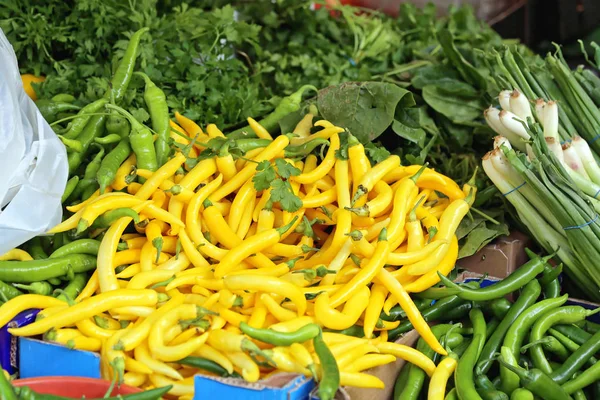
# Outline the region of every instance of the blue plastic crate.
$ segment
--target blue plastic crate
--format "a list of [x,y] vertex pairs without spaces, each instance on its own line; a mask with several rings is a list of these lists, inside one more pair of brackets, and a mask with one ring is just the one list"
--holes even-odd
[[24,311],[19,314],[10,322],[7,325],[0,328],[0,366],[11,374],[15,374],[18,369],[18,355],[19,355],[17,338],[16,338],[9,334],[8,328],[17,328],[28,324],[34,321],[39,311],[38,309]]

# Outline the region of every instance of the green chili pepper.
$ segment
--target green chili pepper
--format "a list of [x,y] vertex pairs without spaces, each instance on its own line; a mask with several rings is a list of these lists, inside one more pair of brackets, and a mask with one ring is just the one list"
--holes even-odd
[[51,285],[56,286],[61,285],[62,283],[61,279],[57,278],[50,278],[47,280]]
[[169,112],[165,93],[151,81],[146,74],[139,72],[134,73],[143,78],[145,83],[144,99],[150,115],[152,123],[152,128],[157,135],[156,141],[154,142],[157,164],[160,167],[167,161],[169,153],[170,124],[169,121]]
[[481,398],[476,389],[474,382],[474,371],[480,352],[484,345],[486,328],[483,314],[480,309],[472,309],[469,314],[470,319],[473,325],[474,331],[473,339],[469,346],[458,362],[455,372],[455,383],[459,399],[477,400]]
[[87,255],[83,255],[77,254],[53,259],[41,260],[19,261],[0,261],[0,280],[7,282],[22,283],[28,283],[41,281],[64,276],[69,274],[85,272],[95,268],[96,266],[96,257]]
[[499,298],[511,293],[527,284],[539,274],[543,272],[546,261],[550,259],[553,255],[530,261],[522,266],[503,280],[490,286],[479,289],[471,289],[464,286],[460,286],[441,274],[440,280],[448,287],[458,290],[457,295],[463,299],[474,301],[484,301]]
[[557,331],[565,335],[571,340],[577,344],[581,345],[591,338],[592,335],[577,326],[573,324],[565,325],[559,325],[552,327]]
[[[106,127],[106,131],[108,134],[103,138],[114,138],[118,137],[121,139],[128,137],[131,129],[130,124],[127,119],[118,114],[116,111],[112,110],[107,120]],[[100,140],[105,140],[101,138]]]
[[96,178],[100,188],[100,194],[104,193],[107,187],[113,183],[116,176],[116,171],[129,156],[131,152],[131,147],[129,142],[129,138],[123,138],[116,147],[107,154],[102,161],[99,169],[96,175]]
[[540,283],[534,279],[527,283],[520,295],[496,329],[488,340],[483,349],[481,355],[482,359],[488,361],[483,361],[482,370],[486,374],[492,365],[491,359],[496,352],[498,352],[503,342],[504,337],[519,316],[527,309],[534,304],[541,293],[541,288]]
[[68,155],[69,173],[73,174],[77,169],[85,157],[88,149],[90,145],[96,137],[101,136],[104,129],[106,116],[95,116],[91,117],[87,125],[86,125],[77,139],[82,144],[82,151],[70,153]]
[[567,392],[559,385],[555,382],[542,371],[536,368],[530,370],[526,370],[509,364],[500,358],[498,361],[506,368],[515,373],[519,378],[522,386],[532,392],[536,396],[538,396],[545,400],[567,400],[571,398]]
[[[450,296],[436,302],[434,305],[429,308],[423,310],[421,314],[426,321],[445,321],[460,317],[470,310],[471,304],[465,302],[457,296]],[[396,340],[400,335],[413,329],[413,324],[409,321],[404,321],[397,327],[388,331],[388,333],[390,342]],[[479,286],[479,282],[469,282],[468,285],[475,287]]]
[[272,330],[255,328],[243,322],[241,322],[239,327],[242,332],[252,338],[268,344],[272,344],[276,346],[289,346],[294,343],[302,343],[312,339],[320,334],[321,330],[319,326],[315,324],[308,324],[293,332],[279,332]]
[[61,93],[54,96],[53,96],[51,100],[55,102],[72,103],[75,101],[75,97],[73,95],[65,93]]
[[[418,399],[424,385],[426,377],[426,373],[422,369],[411,364],[407,364],[402,368],[407,371],[407,380],[404,382],[396,382],[394,389],[394,400],[409,400]],[[416,349],[428,357],[433,360],[436,353],[429,346],[422,338],[419,338]],[[438,340],[449,332],[453,325],[447,324],[439,324],[431,327],[432,332]]]
[[[409,377],[411,370],[409,363],[405,363],[399,373],[395,380],[393,398],[395,400],[399,400],[399,397],[403,391],[406,387],[406,386],[409,381]],[[411,383],[414,381],[410,381]]]
[[138,53],[139,44],[143,35],[150,30],[147,26],[137,31],[132,35],[127,48],[121,61],[117,69],[112,78],[109,90],[105,93],[104,97],[108,99],[112,97],[117,102],[121,100],[127,89],[133,73]]
[[[92,228],[97,229],[101,229],[108,228],[114,222],[119,219],[123,217],[129,217],[133,219],[134,223],[139,223],[140,219],[139,214],[134,210],[130,208],[122,207],[124,208],[117,208],[106,212],[97,218],[92,225]],[[83,221],[81,227],[84,231],[86,228],[86,221],[81,220]],[[80,227],[78,225],[78,230]]]
[[94,114],[102,110],[107,102],[107,99],[101,98],[89,104],[84,107],[77,113],[77,117],[73,119],[67,132],[61,136],[67,139],[77,139],[81,133],[92,117],[92,116],[88,114]]
[[560,368],[552,372],[550,376],[554,381],[560,384],[564,383],[572,377],[574,373],[578,371],[600,348],[600,331],[594,335],[567,358]]
[[599,381],[600,381],[600,363],[597,363],[585,370],[572,379],[563,384],[562,387],[567,393],[571,394],[579,390],[589,386]]
[[600,324],[598,324],[588,320],[584,320],[577,324],[578,326],[587,332],[592,334],[597,333],[600,329]]
[[142,124],[137,121],[130,113],[121,108],[107,103],[106,108],[115,110],[128,119],[131,125],[131,131],[129,136],[131,147],[136,155],[137,163],[138,168],[154,171],[157,169],[156,153],[154,147],[154,143],[152,134],[150,130]]
[[[123,138],[120,134],[111,133],[103,137],[97,138],[94,139],[94,142],[99,144],[104,145],[112,144],[120,142]],[[108,130],[108,122],[107,120],[107,132]],[[119,119],[123,120],[123,117]],[[125,122],[127,122],[126,119]]]
[[27,285],[23,284],[14,284],[12,285],[19,289],[26,290],[32,294],[37,294],[47,296],[51,294],[53,290],[52,285],[45,281],[40,281],[38,282],[33,282]]
[[100,241],[93,239],[80,239],[63,246],[51,254],[49,258],[57,258],[75,254],[85,254],[97,256],[100,245]]
[[318,393],[321,400],[333,400],[340,385],[340,376],[337,361],[323,339],[322,334],[320,333],[313,338],[313,343],[314,349],[320,361],[322,373],[321,379],[319,383]]
[[89,146],[98,148],[98,153],[94,157],[88,164],[85,169],[84,177],[79,182],[73,194],[73,198],[77,198],[81,197],[82,193],[88,189],[96,183],[96,174],[99,168],[105,153],[104,148],[96,143],[93,143]]
[[486,330],[486,342],[498,327],[501,322],[501,320],[495,317],[487,321]]
[[231,375],[225,368],[211,360],[199,357],[190,356],[180,360],[176,363],[194,367],[202,370],[210,372],[222,377],[239,377],[241,376],[234,371]]
[[[393,307],[390,310],[389,315],[382,311],[380,315],[380,318],[385,321],[393,322],[402,319],[406,318],[406,312],[398,305]],[[431,300],[427,299],[422,299],[416,298],[414,302],[418,310],[421,311],[431,306]]]
[[[547,331],[562,344],[566,349],[572,353],[579,349],[580,345],[576,343],[569,338],[553,328],[552,328]],[[591,357],[586,362],[591,366],[598,362],[598,361],[595,357]]]
[[23,294],[23,293],[11,285],[5,283],[1,281],[0,282],[0,300],[5,302],[11,299]]
[[18,398],[15,392],[13,387],[4,374],[0,367],[0,398],[3,400],[18,400]]
[[[561,273],[563,269],[563,265],[559,264],[556,268],[552,268],[547,262],[544,267],[543,277],[540,280],[543,290],[545,298],[554,298],[560,296],[560,282],[558,277]],[[530,250],[531,249],[526,248],[525,250],[530,259],[535,259],[539,256]]]
[[235,147],[245,153],[252,150],[259,148],[263,148],[269,145],[272,141],[270,139],[250,138],[248,139],[237,139],[235,142]]
[[[593,314],[600,311],[600,308],[596,310],[588,310],[579,306],[564,306],[554,310],[548,311],[541,316],[534,324],[531,330],[530,337],[530,342],[534,342],[540,340],[548,330],[554,325],[564,323],[574,323],[580,321]],[[549,364],[541,345],[534,345],[529,349],[529,353],[536,368],[537,368],[548,374],[552,374],[552,369]]]
[[67,301],[70,299],[75,299],[83,289],[87,283],[88,278],[86,273],[77,273],[74,277],[62,291],[57,297],[57,299]]
[[79,182],[79,177],[77,176],[73,176],[72,178],[68,180],[65,189],[61,198],[61,203],[64,203],[69,197],[72,194],[76,187]]
[[57,102],[47,99],[40,99],[35,102],[38,109],[44,118],[49,124],[57,120],[58,114],[67,111],[80,110],[80,107],[69,103],[63,102]]
[[57,135],[63,144],[66,148],[75,152],[82,152],[83,148],[82,143],[75,139],[69,139],[65,138],[60,135]]
[[541,339],[537,341],[529,343],[521,347],[520,352],[524,353],[531,347],[537,345],[542,345],[543,349],[552,353],[556,356],[562,361],[566,360],[569,357],[570,353],[567,348],[554,337],[552,336],[546,336]]
[[44,250],[42,243],[42,241],[40,237],[33,237],[27,244],[27,248],[28,252],[32,257],[35,260],[48,258],[48,256]]
[[503,297],[501,298],[495,299],[491,301],[482,308],[484,312],[488,311],[495,317],[499,319],[505,318],[504,317],[511,307],[512,303],[508,300]]
[[343,330],[335,330],[324,328],[323,331],[326,332],[332,332],[348,336],[363,338],[364,336],[364,327],[359,325],[354,325],[350,327]]
[[319,146],[324,145],[329,143],[328,139],[320,138],[316,138],[300,145],[294,146],[290,146],[286,147],[285,152],[285,157],[288,158],[305,157],[309,154],[316,148]]
[[444,400],[459,400],[458,394],[456,388],[452,388],[447,394]]
[[517,388],[517,389],[513,391],[511,395],[510,400],[534,400],[534,396],[533,393],[526,389],[522,388]]
[[[501,387],[500,385],[502,391],[510,395],[520,386],[520,381],[518,375],[508,369],[501,366],[500,369]],[[512,365],[517,366],[518,362],[515,356],[507,346],[502,346],[500,352],[502,358],[508,363]]]
[[[299,90],[284,98],[281,101],[272,112],[262,119],[258,121],[265,129],[271,133],[276,132],[278,128],[278,122],[284,117],[291,113],[298,111],[301,105],[303,95],[305,91],[310,90],[318,91],[318,89],[311,85],[304,85]],[[230,133],[226,136],[236,139],[249,136],[249,132],[252,132],[248,126],[246,126]]]
[[483,400],[508,400],[509,398],[507,394],[503,392],[496,389],[493,383],[488,379],[487,375],[479,373],[475,377],[475,384],[477,392]]

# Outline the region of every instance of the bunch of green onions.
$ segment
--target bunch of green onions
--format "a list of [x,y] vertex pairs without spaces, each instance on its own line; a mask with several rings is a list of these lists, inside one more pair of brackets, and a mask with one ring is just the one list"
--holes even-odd
[[561,145],[559,135],[559,112],[557,102],[538,100],[532,110],[525,95],[515,90],[501,92],[499,98],[502,111],[491,107],[485,111],[485,117],[490,127],[499,134],[494,141],[494,149],[483,157],[483,168],[489,178],[515,208],[519,218],[529,230],[537,242],[549,253],[557,252],[557,256],[564,265],[567,276],[582,292],[585,297],[595,301],[600,299],[600,202],[597,198],[600,194],[600,169],[587,142],[579,136],[572,137]]

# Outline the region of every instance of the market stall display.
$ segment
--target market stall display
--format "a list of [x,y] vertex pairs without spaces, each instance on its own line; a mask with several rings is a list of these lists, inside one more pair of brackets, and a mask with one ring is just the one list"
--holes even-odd
[[[23,51],[24,32],[13,23],[23,10],[15,5],[1,23],[21,59],[23,88],[66,149],[69,174],[62,200],[64,221],[0,256],[0,325],[14,338],[36,338],[75,350],[98,353],[101,376],[113,385],[144,389],[130,398],[199,399],[197,375],[248,388],[286,373],[317,382],[312,398],[334,399],[356,388],[379,390],[393,386],[372,371],[406,360],[393,389],[393,399],[584,398],[598,394],[596,309],[584,308],[566,293],[597,301],[600,282],[597,272],[599,168],[597,162],[600,81],[591,69],[570,70],[559,50],[543,59],[522,45],[502,39],[465,7],[453,8],[440,19],[432,6],[419,10],[406,3],[397,18],[348,6],[314,9],[306,2],[243,3],[238,6],[176,5],[165,11],[151,1],[131,10],[127,40],[104,46],[88,41],[73,52],[68,39],[60,52]],[[501,279],[457,279],[461,259],[475,254],[500,235],[509,233],[508,225],[525,230],[546,253],[540,256],[527,249],[530,260]],[[88,36],[86,25],[71,21],[87,7],[59,8],[72,35]],[[1,381],[2,398],[37,398],[35,392]],[[108,20],[119,21],[128,6],[107,3],[101,6]],[[34,321],[8,325],[26,310],[39,310]],[[420,337],[415,347],[401,339],[412,330]],[[101,53],[107,60],[90,65]],[[495,134],[494,150],[485,155]]]

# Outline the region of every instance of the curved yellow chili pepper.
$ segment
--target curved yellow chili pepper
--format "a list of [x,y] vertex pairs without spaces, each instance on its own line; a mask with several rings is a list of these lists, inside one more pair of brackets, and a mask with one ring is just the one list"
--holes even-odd
[[[345,240],[338,253],[331,261],[327,267],[329,270],[336,271],[340,271],[346,261],[350,255],[352,250],[352,240],[348,237],[346,237]],[[328,274],[320,281],[320,286],[324,286],[333,284],[337,276],[337,272],[336,274]]]
[[199,135],[200,137],[199,139],[203,141],[208,139],[199,125],[198,125],[192,120],[182,115],[176,111],[175,116],[177,122],[185,131],[189,137],[193,138]]
[[[125,304],[132,306],[155,306],[158,301],[158,293],[152,290],[139,290],[117,289],[84,300],[50,317],[42,319],[24,327],[8,329],[13,336],[29,336],[41,334],[52,328],[59,328],[71,325],[80,320],[90,318],[100,313],[116,308]],[[34,306],[39,309],[41,305],[48,304],[49,300],[44,299]],[[10,310],[10,301],[0,307],[0,311],[8,305],[7,311]],[[11,301],[19,299],[25,296],[19,296]],[[52,303],[55,306],[60,304]],[[39,296],[43,298],[46,296]]]
[[152,355],[162,361],[169,362],[177,361],[190,355],[198,348],[204,344],[208,337],[208,332],[178,345],[169,346],[165,342],[163,335],[166,331],[168,327],[174,325],[178,320],[193,319],[197,317],[197,307],[192,304],[181,304],[159,318],[154,323],[148,337],[148,344],[151,351]]
[[406,223],[405,228],[407,232],[408,241],[407,246],[407,252],[411,252],[416,251],[424,247],[425,243],[421,222],[417,219],[415,210],[410,212],[408,221]]
[[229,326],[239,327],[240,323],[243,322],[248,323],[249,317],[236,312],[224,307],[220,305],[217,305],[216,308],[217,311],[222,318],[226,320]]
[[364,322],[364,331],[366,339],[371,337],[379,319],[388,291],[383,285],[378,284],[374,284],[371,290],[371,294],[368,305],[365,311]]
[[351,231],[352,220],[352,216],[350,212],[340,208],[337,217],[337,223],[330,246],[326,249],[322,249],[308,260],[302,260],[297,263],[297,267],[300,269],[313,267],[320,264],[328,264],[340,250],[348,238],[346,234]]
[[292,332],[302,327],[311,323],[315,323],[315,318],[308,316],[303,316],[297,318],[293,320],[282,322],[276,323],[270,326],[269,325],[269,329],[280,332]]
[[157,270],[161,270],[170,271],[172,274],[186,270],[191,263],[188,257],[184,254],[180,254],[177,256],[171,257],[170,259],[162,264],[157,265]]
[[273,158],[289,144],[288,136],[282,135],[276,138],[257,156],[253,160],[257,162],[248,163],[243,169],[238,172],[234,178],[224,184],[211,194],[210,199],[212,201],[218,201],[238,189],[254,175],[258,164],[262,161],[269,160]]
[[246,353],[242,352],[226,352],[225,355],[233,364],[236,367],[241,371],[241,374],[245,381],[251,383],[258,381],[260,377],[260,372],[258,367],[256,363]]
[[297,362],[292,355],[288,352],[286,348],[280,347],[274,347],[267,352],[276,365],[278,370],[286,372],[297,373],[305,375],[309,375],[310,374],[309,370],[305,368]]
[[33,258],[30,254],[23,250],[19,249],[13,249],[0,256],[0,261],[11,261],[9,260],[18,261],[24,261],[33,260]]
[[304,138],[310,136],[310,130],[313,126],[312,122],[314,115],[309,112],[300,120],[292,132],[296,137],[300,138]]
[[431,375],[428,392],[428,399],[433,400],[442,400],[445,398],[447,382],[456,369],[457,363],[456,357],[452,355],[446,357],[440,362],[432,375]]
[[394,355],[395,357],[400,358],[417,366],[425,371],[428,376],[432,376],[436,368],[434,363],[431,359],[412,347],[392,342],[379,342],[375,345],[381,353]]
[[346,335],[337,333],[329,332],[323,332],[323,336],[324,340],[330,347],[332,353],[336,359],[340,358],[344,354],[349,351],[353,348],[364,343],[369,342],[368,340],[361,338],[350,337]]
[[128,371],[130,372],[125,372],[124,376],[123,377],[124,384],[131,387],[138,387],[138,388],[143,385],[146,381],[147,379],[147,375],[142,373],[134,372]]
[[[171,128],[170,136],[174,141],[175,143],[179,143],[184,145],[188,145],[190,143],[190,139],[186,132],[178,125],[174,121],[170,120],[169,123]],[[196,158],[198,154],[195,147],[191,147],[188,152],[188,158]],[[175,133],[179,132],[180,134]]]
[[105,212],[111,210],[118,208],[129,208],[140,204],[144,201],[131,195],[125,196],[106,197],[101,200],[95,201],[83,209],[83,212],[77,226],[78,231],[83,231],[89,227],[96,219],[98,217]]
[[293,223],[298,221],[292,221],[290,224],[258,233],[256,235],[246,238],[235,247],[230,250],[220,261],[215,267],[214,273],[216,278],[221,278],[232,270],[244,260],[253,255],[259,253],[277,243],[278,243],[284,233],[292,228]]
[[385,228],[381,233],[374,253],[372,258],[361,268],[360,272],[356,275],[330,298],[330,307],[335,308],[345,302],[353,296],[363,287],[370,283],[373,278],[377,275],[379,271],[383,269],[388,255],[390,251],[390,246],[387,237],[387,232]]
[[348,386],[360,388],[367,388],[382,389],[386,386],[380,379],[373,375],[357,372],[352,372],[340,371],[340,386]]
[[350,164],[352,176],[353,184],[353,194],[357,191],[359,182],[367,171],[371,168],[370,162],[365,153],[364,146],[359,142],[357,141],[348,147],[348,157]]
[[127,289],[144,289],[153,284],[164,281],[174,276],[174,272],[167,270],[154,270],[150,271],[143,271],[137,274],[130,279],[127,285]]
[[251,179],[244,183],[236,195],[233,201],[230,212],[228,216],[228,223],[231,228],[231,230],[236,231],[238,228],[243,214],[245,209],[251,198],[256,198],[256,191],[254,187],[254,184]]
[[227,251],[218,248],[207,241],[203,234],[198,218],[200,214],[203,203],[211,193],[213,193],[220,185],[222,181],[222,175],[218,175],[215,179],[210,182],[200,189],[190,200],[186,213],[186,231],[197,246],[202,245],[201,252],[212,258],[221,259]]
[[163,181],[173,176],[176,172],[186,160],[186,156],[181,153],[177,152],[174,157],[157,170],[150,178],[146,180],[136,193],[135,196],[144,200],[149,198],[158,188]]
[[90,337],[102,340],[104,340],[112,336],[115,332],[114,330],[101,328],[91,319],[83,319],[76,322],[75,325],[80,332],[84,335]]
[[[213,236],[228,249],[232,249],[242,245],[242,239],[231,229],[217,208],[211,204],[205,208],[202,214],[212,236]],[[256,253],[255,256],[248,258],[248,263],[258,268],[270,268],[276,265],[262,253]]]
[[184,252],[192,264],[197,268],[207,267],[210,265],[208,262],[200,253],[196,248],[191,240],[185,230],[179,230],[179,237],[183,252]]
[[0,306],[0,327],[2,327],[12,320],[18,314],[28,309],[38,308],[39,309],[46,309],[52,307],[62,307],[67,304],[63,301],[50,296],[45,296],[33,294],[24,294],[11,299]]
[[337,360],[337,363],[340,370],[345,370],[357,359],[369,353],[379,353],[378,348],[374,344],[367,342],[354,347],[340,356]]
[[328,126],[318,125],[315,122],[315,126],[322,126],[325,128],[321,130],[304,138],[299,138],[295,137],[291,139],[290,143],[295,146],[297,145],[301,145],[318,138],[329,139],[334,135],[344,132],[344,128],[336,127],[331,124]]
[[348,161],[344,160],[336,160],[334,170],[335,186],[337,198],[337,204],[339,208],[349,207],[351,204],[350,184],[349,169]]
[[347,368],[348,372],[359,372],[376,367],[392,363],[396,361],[396,357],[390,354],[366,354],[357,359]]
[[418,278],[413,282],[410,283],[405,286],[406,291],[410,293],[416,293],[421,292],[435,285],[440,281],[438,273],[439,272],[446,276],[453,270],[458,256],[458,241],[455,235],[451,241],[448,251],[438,266],[434,269],[426,273],[422,276]]
[[[463,199],[459,199],[452,202],[444,212],[440,220],[439,229],[432,241],[440,241],[445,240],[448,244],[454,235],[458,226],[464,217],[468,212],[470,208],[469,203]],[[427,258],[417,263],[407,266],[409,275],[422,275],[432,270],[438,266],[448,251],[449,244],[440,247],[432,254]]]
[[99,191],[97,191],[84,201],[78,204],[65,207],[71,212],[76,212],[81,210],[91,204],[102,199],[110,197],[129,197],[128,193],[118,192],[111,192],[107,188],[107,192],[101,195],[100,196]]
[[320,324],[328,328],[336,330],[341,330],[346,329],[352,326],[357,322],[361,315],[368,305],[370,291],[366,286],[362,286],[345,304],[342,311],[338,311],[330,305],[329,296],[326,292],[316,297],[314,308],[315,317]]
[[381,269],[377,275],[377,278],[397,300],[401,307],[406,313],[409,320],[426,343],[435,351],[440,354],[444,355],[448,354],[446,352],[432,332],[429,326],[412,300],[401,284],[385,269]]
[[303,293],[297,287],[290,283],[279,278],[268,276],[242,274],[238,275],[228,275],[223,279],[225,286],[232,291],[239,290],[247,290],[258,291],[277,294],[288,298],[296,305],[298,316],[302,316],[306,311],[307,303]]
[[161,374],[169,377],[176,380],[182,380],[183,378],[179,372],[165,363],[154,359],[151,355],[146,341],[143,341],[133,349],[134,353],[135,359],[149,368],[156,373],[148,376],[151,377],[155,377]]
[[301,174],[296,176],[290,177],[291,180],[297,182],[304,184],[309,184],[314,183],[326,176],[329,172],[334,166],[336,159],[335,153],[340,148],[340,141],[337,133],[331,136],[330,141],[330,145],[326,155],[320,165],[310,172]]
[[391,155],[385,160],[380,162],[367,171],[360,179],[358,183],[357,188],[353,196],[353,201],[356,201],[373,190],[376,183],[382,180],[385,175],[396,168],[401,164],[400,158],[396,155]]
[[136,156],[134,152],[121,164],[121,166],[117,169],[115,179],[111,185],[113,189],[117,190],[121,190],[128,186],[127,178],[135,169],[137,162]]
[[270,313],[278,320],[283,322],[292,320],[297,318],[296,313],[287,309],[283,307],[268,294],[264,292],[260,297],[261,301]]
[[65,232],[69,230],[77,228],[78,223],[83,213],[85,208],[83,208],[74,214],[64,221],[52,228],[46,233],[52,234],[56,233]]
[[[252,197],[249,201],[245,208],[237,230],[235,233],[237,237],[244,239],[253,235],[256,234],[255,229],[256,225],[253,229],[252,217],[254,206],[255,206],[256,198]],[[252,229],[252,235],[250,233]]]
[[330,204],[337,200],[337,187],[335,186],[330,189],[310,197],[306,197],[302,198],[303,208],[317,208],[326,205]]
[[268,139],[272,140],[273,139],[269,132],[259,123],[251,117],[247,117],[247,121],[249,125],[253,131],[259,138],[264,139]]
[[224,354],[207,344],[204,344],[194,351],[194,355],[211,360],[218,364],[225,369],[229,374],[233,373],[233,365],[231,362]]

